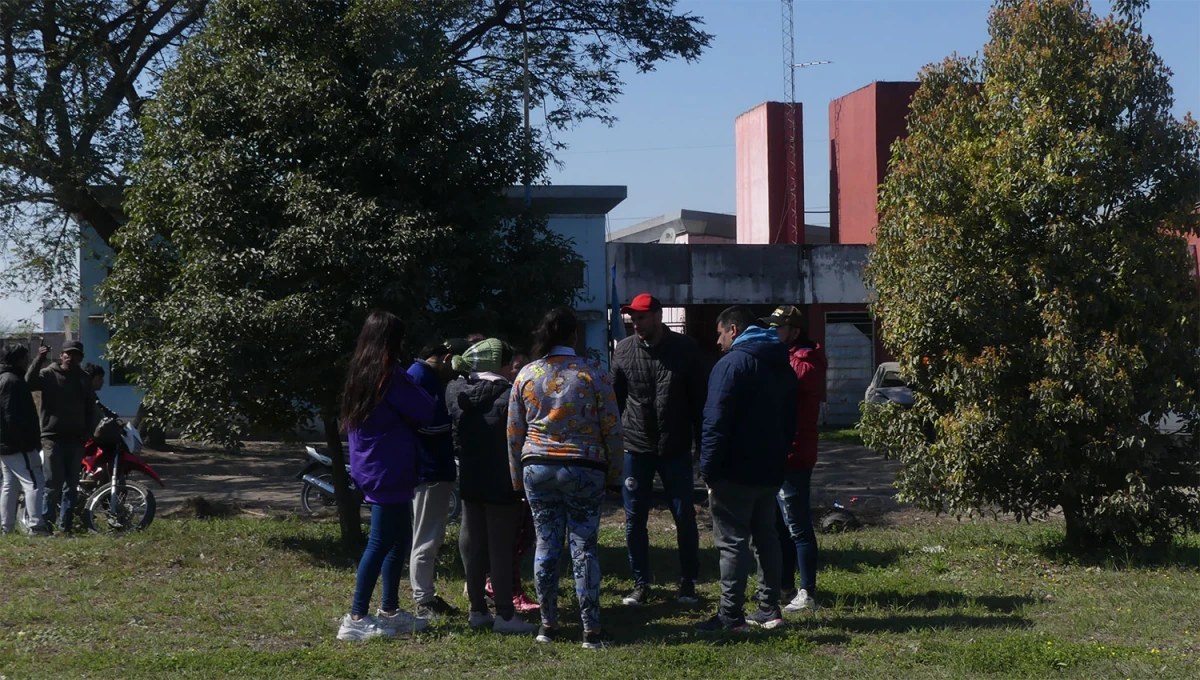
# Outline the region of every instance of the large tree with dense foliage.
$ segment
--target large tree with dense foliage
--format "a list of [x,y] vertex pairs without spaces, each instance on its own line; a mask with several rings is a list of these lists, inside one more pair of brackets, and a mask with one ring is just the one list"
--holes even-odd
[[[323,423],[334,461],[343,460],[337,418],[345,362],[368,310],[382,306],[407,321],[414,346],[442,331],[484,330],[523,340],[541,312],[573,299],[581,282],[581,262],[568,242],[547,230],[544,220],[505,200],[505,188],[542,175],[547,157],[539,136],[526,136],[519,99],[500,75],[485,82],[490,33],[463,33],[461,21],[478,3],[431,3],[406,0],[221,0],[211,5],[205,30],[186,45],[143,117],[144,149],[125,203],[131,221],[113,239],[118,252],[102,295],[113,330],[109,358],[136,368],[135,379],[157,417],[180,427],[185,436],[237,445],[252,426],[287,430],[314,418]],[[357,533],[357,513],[342,495],[343,525],[347,537]],[[615,23],[585,40],[622,39],[630,27]],[[588,99],[574,90],[561,97],[571,116],[596,114],[604,102],[593,102],[591,111],[571,109],[570,98]],[[345,477],[335,463],[338,492],[345,494]],[[593,3],[646,7],[664,2]],[[512,31],[503,20],[488,30]],[[560,55],[573,63],[594,58]],[[593,76],[579,72],[580,88]]]
[[1170,74],[1139,25],[1145,2],[1119,2],[1116,16],[1098,17],[1083,0],[1001,0],[993,7],[983,59],[953,57],[924,69],[908,120],[909,138],[898,143],[881,195],[878,243],[867,270],[884,339],[917,391],[914,408],[867,407],[862,426],[867,444],[905,462],[899,481],[903,498],[928,508],[956,513],[995,508],[1027,519],[1061,506],[1070,543],[1145,542],[1173,535],[1200,524],[1196,441],[1160,434],[1155,426],[1166,413],[1194,414],[1198,409],[1200,298],[1179,233],[1196,233],[1200,154],[1195,120],[1174,118]]

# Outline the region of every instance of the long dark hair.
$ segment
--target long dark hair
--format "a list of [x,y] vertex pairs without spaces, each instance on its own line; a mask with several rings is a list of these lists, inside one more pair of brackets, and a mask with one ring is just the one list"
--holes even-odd
[[554,346],[570,346],[572,336],[576,334],[578,326],[575,315],[569,308],[559,307],[548,312],[535,332],[531,358],[536,360],[544,358]]
[[363,326],[348,371],[342,398],[342,429],[347,430],[357,428],[368,418],[380,401],[388,386],[388,381],[395,365],[403,356],[404,324],[398,317],[389,312],[378,310],[371,312]]

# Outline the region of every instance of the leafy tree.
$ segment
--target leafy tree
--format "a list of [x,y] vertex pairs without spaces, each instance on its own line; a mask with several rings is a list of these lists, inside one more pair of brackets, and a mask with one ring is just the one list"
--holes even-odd
[[484,87],[456,61],[462,38],[446,15],[449,9],[474,7],[472,3],[417,3],[400,0],[226,0],[213,5],[206,30],[187,44],[144,115],[144,153],[125,203],[131,220],[113,240],[119,250],[101,298],[111,311],[110,358],[138,369],[134,378],[157,417],[180,426],[185,436],[237,445],[251,424],[285,430],[315,418],[323,423],[332,457],[345,538],[358,535],[357,507],[348,500],[337,416],[345,365],[362,322],[372,307],[386,307],[407,321],[414,345],[444,329],[480,328],[523,339],[544,309],[572,301],[581,282],[582,264],[568,242],[548,231],[542,218],[512,208],[503,190],[543,171],[546,158],[538,137],[526,138],[518,99],[504,88]]
[[[155,97],[160,77],[177,56],[179,46],[199,29],[210,0],[0,0],[0,32],[5,58],[0,86],[0,243],[13,262],[3,270],[0,285],[29,297],[75,303],[79,294],[75,265],[81,224],[88,224],[108,246],[122,221],[121,196],[142,146],[138,117],[145,103]],[[562,129],[585,117],[613,121],[609,108],[621,91],[620,70],[627,65],[642,72],[671,57],[695,59],[711,39],[695,16],[674,13],[675,0],[412,0],[394,5],[428,31],[444,35],[437,57],[444,66],[452,63],[470,86],[483,92],[520,93],[528,86],[533,105],[542,109],[548,131]]]
[[910,137],[898,143],[881,195],[878,245],[867,268],[885,341],[915,386],[916,402],[912,410],[868,407],[863,420],[864,441],[905,464],[899,482],[903,498],[926,508],[957,513],[993,508],[1028,519],[1061,505],[1070,543],[1135,543],[1164,538],[1200,524],[1196,446],[1158,433],[1156,425],[1165,413],[1196,414],[1198,405],[1200,303],[1179,233],[1196,233],[1200,151],[1195,120],[1173,118],[1169,72],[1139,27],[1145,2],[1121,2],[1118,16],[1099,17],[1081,0],[1001,0],[994,5],[982,59],[953,57],[924,69],[908,121]]
[[103,240],[110,239],[120,223],[119,191],[128,184],[128,164],[137,157],[140,141],[136,120],[147,95],[155,89],[161,70],[176,46],[194,32],[208,0],[0,0],[0,48],[3,52],[0,81],[0,243],[11,257],[0,278],[0,286],[62,302],[78,300],[77,260],[80,222],[90,224]]

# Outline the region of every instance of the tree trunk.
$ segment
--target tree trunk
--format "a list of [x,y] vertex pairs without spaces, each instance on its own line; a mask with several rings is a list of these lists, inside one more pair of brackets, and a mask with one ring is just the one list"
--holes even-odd
[[1065,488],[1060,491],[1060,501],[1064,516],[1066,528],[1066,545],[1074,549],[1085,549],[1095,545],[1095,537],[1084,521],[1081,501],[1077,492],[1072,488]]
[[332,473],[335,496],[340,521],[342,542],[348,545],[358,545],[362,540],[360,513],[361,505],[357,497],[350,490],[350,479],[346,469],[346,459],[336,418],[326,418],[323,421],[328,452],[332,465]]

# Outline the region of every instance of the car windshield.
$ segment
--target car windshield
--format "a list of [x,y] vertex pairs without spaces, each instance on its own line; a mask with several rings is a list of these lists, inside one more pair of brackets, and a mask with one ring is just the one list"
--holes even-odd
[[879,387],[884,388],[907,387],[907,385],[900,377],[899,372],[890,371],[886,371]]

